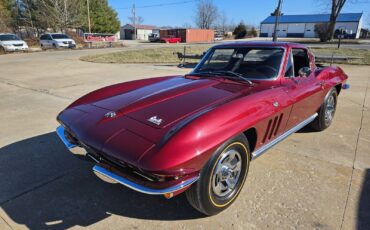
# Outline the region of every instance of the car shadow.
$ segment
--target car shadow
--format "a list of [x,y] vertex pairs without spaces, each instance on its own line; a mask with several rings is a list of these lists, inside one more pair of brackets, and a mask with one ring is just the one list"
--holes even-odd
[[45,228],[62,229],[78,226],[88,226],[100,221],[112,215],[118,215],[133,218],[155,220],[179,220],[200,218],[205,217],[196,211],[188,204],[183,194],[168,200],[160,196],[152,196],[139,193],[126,188],[120,185],[106,183],[97,178],[92,172],[93,163],[78,159],[70,154],[58,138],[55,132],[45,134],[20,141],[0,148],[0,174],[2,181],[0,188],[0,202],[3,212],[15,222],[24,225],[32,229],[41,229]]
[[359,200],[357,214],[357,230],[368,230],[370,226],[370,169],[365,170],[365,176],[363,180],[360,197]]

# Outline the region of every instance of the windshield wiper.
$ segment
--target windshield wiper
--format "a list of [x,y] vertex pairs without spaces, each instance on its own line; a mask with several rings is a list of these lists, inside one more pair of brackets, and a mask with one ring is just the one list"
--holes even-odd
[[210,71],[205,71],[201,72],[195,72],[184,75],[186,76],[190,76],[195,75],[206,76],[215,75],[215,73]]
[[246,82],[252,86],[253,85],[255,84],[251,81],[245,78],[242,74],[231,71],[221,70],[217,70],[219,71],[215,71],[211,73],[222,74],[227,74],[237,77],[237,78],[242,80]]

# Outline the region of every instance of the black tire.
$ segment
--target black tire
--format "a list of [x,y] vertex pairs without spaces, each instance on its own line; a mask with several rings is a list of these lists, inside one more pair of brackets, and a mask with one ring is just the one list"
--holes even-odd
[[[333,121],[336,109],[337,103],[338,94],[337,93],[336,88],[332,88],[327,94],[322,105],[321,106],[318,112],[318,115],[314,121],[310,124],[311,128],[312,128],[317,131],[322,131],[329,127]],[[333,102],[335,104],[332,104],[332,100]],[[328,114],[331,113],[331,115]]]
[[6,54],[5,48],[1,46],[0,47],[0,56],[2,54]]
[[[242,134],[229,140],[217,149],[211,158],[203,168],[200,173],[200,177],[198,181],[191,186],[186,192],[187,199],[194,208],[200,212],[208,216],[217,214],[229,207],[237,198],[242,188],[247,177],[251,157],[247,138]],[[226,164],[227,161],[231,167],[231,158],[230,151],[231,154],[235,153],[232,160],[241,163],[239,172],[230,172],[231,168],[227,168],[225,175],[223,170],[219,171],[220,174],[215,175],[216,171],[215,170],[216,166]],[[234,183],[230,183],[234,185],[232,189],[228,187],[224,196],[220,196],[214,191],[218,190],[215,182],[219,185],[229,185],[226,182],[227,179],[232,179]],[[221,189],[218,193],[222,193]]]

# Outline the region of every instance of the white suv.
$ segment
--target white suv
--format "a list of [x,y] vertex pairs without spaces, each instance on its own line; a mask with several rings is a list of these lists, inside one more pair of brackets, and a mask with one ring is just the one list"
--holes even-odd
[[41,48],[45,49],[50,48],[74,48],[77,46],[76,45],[75,41],[65,34],[57,33],[53,34],[45,34],[40,37],[40,44]]
[[7,52],[22,51],[26,51],[28,50],[28,46],[26,42],[25,42],[19,38],[14,34],[10,34],[0,33],[0,52]]

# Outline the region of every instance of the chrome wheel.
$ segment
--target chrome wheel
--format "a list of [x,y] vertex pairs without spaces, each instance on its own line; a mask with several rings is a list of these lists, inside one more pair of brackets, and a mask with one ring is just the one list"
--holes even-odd
[[330,95],[328,99],[327,100],[325,114],[325,121],[327,124],[331,122],[334,116],[335,110],[335,99],[333,95]]
[[236,186],[240,177],[242,166],[242,159],[240,153],[234,149],[231,149],[224,153],[223,155],[217,163],[216,167],[212,176],[211,182],[212,184],[212,190],[214,194],[220,197],[225,197],[231,194]]

